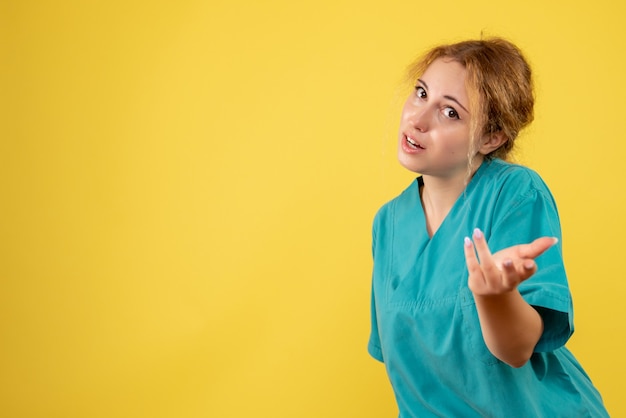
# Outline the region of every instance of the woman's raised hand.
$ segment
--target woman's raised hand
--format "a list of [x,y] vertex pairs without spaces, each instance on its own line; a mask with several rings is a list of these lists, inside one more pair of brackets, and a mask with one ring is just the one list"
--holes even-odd
[[468,286],[473,293],[480,296],[499,295],[515,290],[519,284],[533,275],[537,268],[535,259],[558,241],[555,237],[541,237],[528,244],[522,244],[509,247],[492,254],[481,230],[475,229],[473,235],[473,242],[469,237],[465,237],[464,248],[466,263],[469,273]]

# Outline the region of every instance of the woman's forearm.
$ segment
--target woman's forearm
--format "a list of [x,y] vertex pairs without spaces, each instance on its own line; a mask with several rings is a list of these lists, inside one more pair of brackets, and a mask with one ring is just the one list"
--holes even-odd
[[513,367],[521,367],[529,360],[538,341],[543,331],[543,322],[538,312],[523,299],[520,292],[516,289],[510,292],[498,295],[474,295],[483,337],[486,344],[492,354],[499,359]]

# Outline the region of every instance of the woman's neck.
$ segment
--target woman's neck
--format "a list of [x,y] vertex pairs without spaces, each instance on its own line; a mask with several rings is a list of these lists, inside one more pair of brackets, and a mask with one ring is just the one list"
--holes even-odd
[[422,178],[422,186],[420,189],[420,196],[422,205],[426,220],[427,228],[430,238],[434,235],[460,196],[464,191],[471,177],[466,176],[455,178],[445,178],[423,175]]

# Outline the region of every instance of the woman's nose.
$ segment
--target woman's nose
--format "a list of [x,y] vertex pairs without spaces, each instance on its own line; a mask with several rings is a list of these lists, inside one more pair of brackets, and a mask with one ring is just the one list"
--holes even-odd
[[411,126],[415,129],[421,132],[424,132],[428,130],[429,124],[427,106],[420,106],[418,107],[412,107],[409,111],[407,115],[407,119]]

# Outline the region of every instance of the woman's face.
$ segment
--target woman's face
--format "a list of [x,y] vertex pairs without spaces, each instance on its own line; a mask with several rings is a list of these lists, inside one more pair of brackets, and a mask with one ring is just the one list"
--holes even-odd
[[446,178],[466,178],[468,163],[468,155],[470,148],[470,126],[469,101],[465,85],[466,70],[460,63],[443,58],[439,58],[432,63],[417,82],[415,89],[404,104],[400,126],[398,158],[401,164],[408,170],[425,175]]

